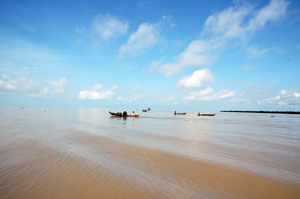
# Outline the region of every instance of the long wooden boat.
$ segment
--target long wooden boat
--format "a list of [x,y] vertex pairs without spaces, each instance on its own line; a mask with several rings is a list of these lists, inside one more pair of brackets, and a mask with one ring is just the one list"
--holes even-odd
[[201,116],[214,116],[216,114],[201,114]]
[[123,117],[139,117],[139,115],[124,115],[121,113],[116,113],[108,111],[112,116]]

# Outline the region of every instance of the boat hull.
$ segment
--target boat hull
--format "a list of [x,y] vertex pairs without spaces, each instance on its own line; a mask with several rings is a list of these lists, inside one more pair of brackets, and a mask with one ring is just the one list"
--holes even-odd
[[109,112],[112,116],[123,117],[139,117],[139,115],[125,115],[117,113],[111,112],[109,110]]

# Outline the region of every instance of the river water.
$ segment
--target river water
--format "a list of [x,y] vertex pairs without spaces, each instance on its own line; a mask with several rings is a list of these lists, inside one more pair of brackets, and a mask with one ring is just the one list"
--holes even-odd
[[[112,117],[107,111],[123,111],[110,109],[87,108],[39,107],[0,106],[0,198],[175,198],[300,198],[300,115],[243,113],[231,113],[217,112],[214,117],[197,116],[197,112],[189,112],[185,115],[174,115],[172,111],[148,111],[134,110],[141,117],[135,118],[126,118]],[[130,114],[133,110],[127,110]]]

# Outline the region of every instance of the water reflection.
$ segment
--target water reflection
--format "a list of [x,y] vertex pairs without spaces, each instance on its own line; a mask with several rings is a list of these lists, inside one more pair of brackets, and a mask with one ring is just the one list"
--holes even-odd
[[[5,108],[0,109],[0,128],[2,135],[7,131],[6,143],[11,143],[13,139],[17,144],[19,139],[29,138],[36,139],[63,151],[70,151],[89,160],[95,158],[77,152],[88,148],[96,137],[99,141],[94,145],[105,149],[107,143],[112,140],[131,146],[137,146],[158,151],[171,153],[177,156],[187,156],[223,165],[230,168],[237,168],[243,170],[248,170],[254,173],[292,182],[300,183],[300,165],[299,161],[300,155],[300,136],[299,132],[300,124],[300,118],[296,116],[284,115],[277,115],[273,118],[266,114],[247,114],[219,113],[214,117],[198,117],[196,112],[188,112],[186,116],[174,116],[173,112],[163,111],[153,111],[146,113],[141,113],[140,117],[119,117],[111,116],[106,109],[90,108],[59,108],[47,107],[46,112],[41,107]],[[90,137],[92,133],[93,138],[81,144],[70,141],[72,136],[79,135],[83,137]],[[6,144],[1,139],[0,145]],[[100,143],[101,139],[106,140]],[[13,137],[14,133],[18,135]]]

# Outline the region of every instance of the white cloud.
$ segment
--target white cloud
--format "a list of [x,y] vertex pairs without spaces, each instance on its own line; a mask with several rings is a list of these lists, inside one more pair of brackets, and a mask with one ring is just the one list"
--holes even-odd
[[216,13],[211,16],[206,20],[203,34],[212,34],[215,36],[220,37],[227,40],[233,39],[246,40],[250,39],[253,34],[257,31],[261,29],[269,22],[276,21],[284,17],[287,7],[290,4],[284,0],[271,0],[269,4],[259,10],[254,11],[254,6],[248,3],[241,5],[237,4],[234,6],[224,10],[223,12]]
[[91,90],[97,91],[101,91],[102,87],[104,87],[100,84],[96,84],[95,86],[88,88]]
[[109,98],[115,94],[111,91],[103,91],[99,92],[95,91],[89,91],[83,90],[85,91],[81,91],[78,96],[78,99],[83,100],[83,99],[94,100],[98,100],[111,99]]
[[144,98],[144,95],[138,94],[130,94],[129,96],[125,97],[119,96],[117,100],[120,101],[126,101],[130,102],[140,99]]
[[78,99],[83,100],[85,99],[90,100],[107,100],[111,98],[115,93],[110,90],[107,90],[103,89],[101,84],[96,84],[95,86],[85,89],[87,90],[80,91],[79,96],[78,94]]
[[250,102],[246,99],[244,98],[235,98],[229,101],[233,103],[240,102],[248,103],[248,104],[252,102]]
[[229,98],[234,96],[238,93],[235,91],[230,91],[226,89],[215,94],[214,95],[214,90],[210,87],[208,87],[208,88],[198,92],[194,92],[188,93],[190,94],[182,99],[185,101],[208,101],[219,100]]
[[110,90],[115,90],[119,89],[119,86],[118,85],[114,85],[111,89],[110,87]]
[[230,7],[220,12],[217,12],[212,15],[205,21],[204,26],[204,30],[201,35],[207,35],[212,34],[213,37],[220,37],[224,39],[229,39],[245,37],[243,33],[244,31],[243,25],[245,17],[251,14],[253,10],[253,6],[249,4],[246,5],[236,5],[232,7]]
[[161,25],[169,24],[171,28],[172,27],[176,27],[177,25],[171,22],[172,17],[170,15],[168,16],[164,15],[166,16],[163,16],[161,20],[159,20],[158,25],[163,26]]
[[136,32],[132,34],[126,44],[122,45],[119,51],[121,56],[122,55],[127,54],[132,54],[134,55],[139,53],[143,53],[145,50],[153,48],[158,41],[159,39],[159,32],[156,25],[154,24],[153,24],[144,23],[139,26],[139,28]]
[[[268,22],[274,22],[282,19],[285,15],[287,7],[290,3],[283,0],[272,0],[269,4],[259,10],[255,10],[253,6],[249,3],[237,4],[222,11],[215,13],[209,17],[204,24],[204,29],[201,34],[203,40],[196,40],[192,41],[184,52],[174,59],[173,63],[169,63],[162,65],[159,71],[167,76],[170,76],[180,72],[187,67],[198,67],[210,65],[216,58],[212,55],[227,46],[232,41],[234,46],[236,46],[241,43],[245,43],[249,41],[257,31],[265,27]],[[260,53],[266,53],[267,49],[260,51],[254,48],[252,51],[256,57]]]
[[40,83],[34,80],[35,79],[24,77],[25,76],[20,76],[16,78],[15,83],[18,88],[19,91],[27,92],[31,93],[29,92],[40,92],[41,88],[42,89],[40,84],[38,84]]
[[162,57],[159,61],[155,62],[156,61],[151,62],[149,71],[145,71],[148,72],[151,74],[154,73],[157,69],[158,68],[161,66],[161,63],[163,59]]
[[108,14],[105,15],[99,14],[97,15],[96,15],[91,26],[93,32],[100,36],[102,38],[106,40],[108,40],[113,37],[117,37],[115,36],[126,34],[129,27],[129,26],[128,22],[118,20],[117,17],[113,16],[111,16]]
[[34,79],[22,76],[18,76],[17,78],[13,79],[6,75],[7,74],[2,74],[4,75],[1,75],[0,84],[0,91],[1,93],[5,93],[10,92],[8,93],[12,94],[12,92],[17,93],[23,93],[29,96],[30,97],[44,97],[49,95],[50,94],[49,87],[51,87],[55,95],[60,95],[64,94],[66,89],[68,85],[66,78],[61,78],[60,81],[48,80],[43,79],[35,80]]
[[10,82],[4,81],[0,79],[0,91],[15,91],[17,88],[12,84]]
[[191,76],[187,76],[178,81],[177,85],[180,87],[191,88],[199,88],[203,86],[206,82],[214,82],[215,79],[213,75],[212,75],[210,70],[206,69],[201,69],[203,70],[198,70],[194,72]]
[[65,92],[66,87],[67,89],[68,83],[66,79],[66,78],[63,77],[58,81],[51,80],[50,83],[51,86],[55,95],[63,95]]
[[250,46],[247,51],[247,59],[255,59],[263,57],[267,57],[267,55],[266,55],[269,50],[270,49],[266,49],[258,50],[258,48],[253,46]]
[[5,74],[3,74],[1,75],[2,81],[0,78],[0,91],[13,91],[17,90],[17,87],[13,84],[15,84],[15,81],[11,80],[11,78]]
[[136,101],[142,99],[144,99],[146,95],[142,92],[142,85],[137,85],[129,89],[126,89],[124,88],[120,91],[119,96],[117,99],[117,101],[124,101],[131,102]]
[[222,91],[221,90],[218,94],[217,92],[216,99],[223,99],[232,97],[236,95],[238,93],[235,91],[229,91],[226,89]]
[[212,41],[211,43],[204,41],[198,40],[196,40],[191,42],[185,51],[177,57],[174,59],[179,61],[173,63],[169,63],[162,65],[159,71],[167,76],[171,76],[182,71],[183,68],[188,67],[206,66],[211,64],[212,62],[209,55],[209,54],[206,53],[212,49],[214,49],[221,44],[213,43]]
[[43,97],[48,95],[49,91],[47,88],[44,88],[40,90],[38,91],[40,92],[36,93],[28,94],[28,96],[33,97]]
[[162,20],[161,20],[157,23],[151,23],[153,24],[146,23],[142,23],[139,27],[137,31],[131,34],[126,44],[122,45],[119,50],[119,56],[121,57],[126,54],[136,55],[137,54],[144,53],[146,50],[151,49],[159,42],[163,40],[160,36],[161,26],[162,26],[167,23],[169,23],[171,27],[175,25],[170,22],[171,17],[169,16],[163,16]]
[[257,103],[260,105],[264,105],[269,104],[273,105],[286,106],[295,106],[299,107],[300,105],[300,96],[299,91],[292,90],[286,91],[288,90],[282,90],[280,94],[280,95],[277,96],[273,98],[269,98],[262,100],[258,101]]
[[238,96],[235,97],[230,100],[230,102],[238,102],[250,104],[253,103],[257,103],[257,101],[266,98],[268,98],[274,95],[270,92],[271,90],[271,89],[267,87],[261,87],[253,85],[249,84],[251,85],[248,85],[244,88],[245,92],[243,92]]
[[202,100],[200,99],[204,99],[205,96],[211,96],[214,92],[214,90],[210,87],[208,87],[208,88],[198,92],[191,92],[189,95],[189,96],[183,98],[183,100],[194,100],[205,101],[207,100]]

